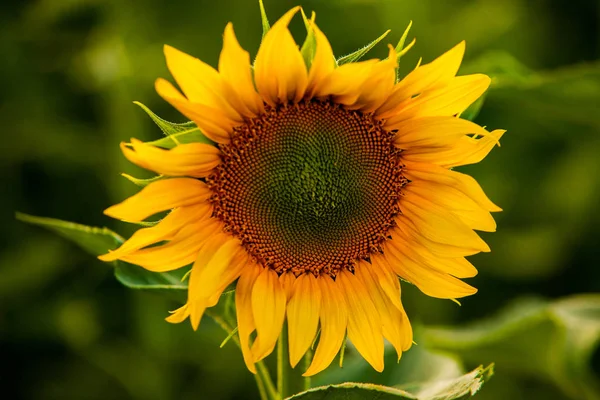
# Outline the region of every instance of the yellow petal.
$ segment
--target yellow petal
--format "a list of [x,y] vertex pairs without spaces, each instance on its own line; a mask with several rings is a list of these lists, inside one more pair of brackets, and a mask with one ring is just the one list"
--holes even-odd
[[258,91],[266,102],[273,106],[280,103],[292,102],[297,103],[304,96],[307,85],[307,70],[300,51],[287,27],[291,19],[301,7],[294,7],[278,20],[266,34],[258,51],[255,63],[255,80]]
[[354,275],[347,270],[343,270],[336,276],[336,283],[344,294],[348,307],[349,314],[348,329],[348,337],[352,342],[357,350],[374,369],[379,372],[383,371],[384,365],[383,355],[384,351],[381,319],[378,311],[371,299],[367,290],[361,281]]
[[171,240],[176,232],[185,225],[190,224],[209,217],[212,212],[212,206],[208,203],[201,203],[193,206],[176,208],[172,211],[156,225],[151,227],[139,229],[125,242],[117,249],[99,257],[102,261],[113,261],[118,259],[125,254],[127,254],[163,240]]
[[389,117],[386,123],[391,126],[407,119],[431,116],[450,116],[462,113],[470,105],[482,95],[486,91],[489,86],[491,81],[488,76],[481,74],[474,74],[465,76],[455,77],[448,85],[435,89],[425,91],[416,97],[412,98],[401,107],[398,108],[397,112]]
[[282,329],[285,315],[286,303],[286,295],[280,283],[276,272],[268,268],[264,268],[255,283],[252,292],[252,310],[257,332],[257,336],[251,350],[255,360],[259,361],[272,352]]
[[[228,23],[225,29],[223,49],[220,55],[218,68],[222,77],[227,80],[236,91],[244,104],[252,114],[257,115],[265,111],[262,99],[255,89],[251,73],[250,54],[242,48],[237,40],[231,23]],[[244,114],[248,116],[253,115]]]
[[426,90],[448,85],[455,76],[462,61],[465,50],[465,42],[463,41],[430,63],[418,67],[410,73],[395,86],[393,92],[385,103],[376,111],[375,116],[382,118],[387,118],[397,113],[398,109],[405,101]]
[[220,157],[221,151],[216,147],[211,145],[200,143],[181,144],[170,150],[162,149],[131,138],[131,149],[125,143],[121,143],[121,148],[127,159],[141,167],[151,170],[163,175],[176,176],[206,177],[221,161]]
[[151,183],[145,187],[138,193],[118,204],[108,208],[103,212],[108,216],[119,219],[134,222],[139,222],[156,213],[178,207],[194,205],[203,202],[209,198],[212,193],[206,184],[196,179],[186,178],[175,178],[173,179],[159,180]]
[[243,121],[242,112],[248,110],[243,105],[236,92],[227,81],[226,82],[214,68],[198,59],[165,44],[164,51],[168,68],[182,90],[190,102],[204,105],[219,110],[229,118],[234,121],[239,122]]
[[[379,313],[381,318],[383,336],[393,345],[397,352],[398,360],[401,358],[402,352],[412,340],[412,331],[405,312],[403,308],[398,308],[387,299],[387,296],[379,284],[370,264],[366,262],[360,262],[355,269],[355,276],[362,282]],[[406,339],[409,331],[410,341]],[[397,297],[401,296],[398,290]]]
[[465,120],[450,116],[432,116],[406,120],[392,126],[386,122],[385,127],[389,130],[398,130],[394,137],[394,144],[401,149],[423,148],[427,149],[432,148],[436,148],[450,145],[456,142],[462,137],[468,134],[476,134],[482,136],[487,136],[489,132],[475,123]]
[[286,299],[289,303],[289,301],[292,296],[294,292],[294,286],[296,279],[296,278],[292,272],[287,272],[280,275],[279,278],[280,283],[286,294]]
[[502,209],[495,205],[485,194],[480,186],[475,179],[470,176],[429,163],[406,162],[406,168],[403,169],[403,174],[412,181],[424,181],[437,183],[455,188],[469,197],[487,211],[494,212],[502,211]]
[[171,83],[160,78],[155,81],[155,88],[158,94],[184,115],[197,124],[204,135],[215,142],[225,144],[229,142],[231,133],[234,127],[240,124],[232,119],[219,109],[201,104],[188,101]]
[[415,285],[424,293],[432,297],[448,299],[455,299],[471,295],[477,292],[476,289],[449,274],[440,272],[429,268],[423,264],[420,264],[412,258],[407,253],[404,249],[400,249],[395,246],[393,241],[387,241],[385,244],[384,255],[391,266],[399,276]]
[[[397,226],[391,230],[401,230],[403,235],[411,240],[424,246],[434,255],[442,257],[454,258],[477,254],[481,251],[463,243],[459,243],[451,245],[426,238],[413,222],[404,215],[400,215],[395,218]],[[392,237],[394,234],[392,231]]]
[[369,270],[373,273],[377,280],[379,285],[387,296],[388,300],[399,310],[404,309],[400,300],[400,284],[398,278],[394,272],[388,267],[387,263],[383,262],[384,258],[380,256],[371,256],[372,267]]
[[340,348],[344,339],[348,321],[348,311],[346,301],[337,282],[335,282],[327,275],[322,275],[316,280],[321,289],[322,299],[320,314],[321,328],[319,343],[310,366],[303,376],[311,376],[322,371],[330,365]]
[[313,30],[315,36],[316,46],[315,56],[312,62],[308,77],[308,81],[306,95],[307,98],[312,98],[316,90],[330,73],[335,69],[335,58],[330,44],[327,38],[313,21],[309,21],[311,29]]
[[252,373],[256,374],[255,360],[250,349],[249,343],[250,335],[255,331],[255,325],[252,308],[252,290],[258,276],[263,269],[255,264],[250,264],[244,271],[237,282],[235,295],[236,301],[236,312],[238,324],[238,333],[240,341],[240,345],[245,363],[247,367]]
[[389,49],[388,58],[373,65],[368,77],[361,84],[361,92],[357,99],[353,104],[349,104],[347,108],[359,110],[365,113],[372,112],[381,106],[389,97],[393,89],[396,76],[397,58],[394,46],[388,45]]
[[206,240],[216,233],[222,231],[222,222],[212,218],[207,221],[202,221],[184,226],[170,241],[163,245],[151,247],[131,252],[120,257],[120,260],[141,266],[148,270],[156,272],[163,272],[173,270],[182,267],[191,263],[197,258],[197,253]]
[[190,318],[192,326],[195,331],[198,327],[205,308],[216,305],[211,300],[219,297],[225,288],[241,274],[244,264],[236,263],[232,263],[232,261],[238,253],[244,251],[237,239],[227,234],[218,234],[210,238],[198,251],[197,258],[192,268],[188,289],[188,302],[190,306]]
[[321,291],[313,274],[306,273],[299,276],[296,280],[294,287],[294,293],[287,306],[288,333],[289,341],[289,353],[290,363],[293,369],[311,345],[316,335],[319,318],[321,303]]
[[421,181],[412,182],[405,187],[404,191],[418,198],[426,199],[453,214],[469,228],[488,232],[492,232],[496,230],[496,224],[491,214],[476,203],[470,198],[459,191],[449,186],[433,184]]
[[500,145],[499,141],[505,131],[500,129],[491,132],[488,136],[476,139],[466,136],[461,138],[458,142],[442,150],[429,152],[421,154],[406,154],[404,158],[409,161],[424,162],[429,162],[441,165],[442,167],[451,168],[463,165],[475,164],[483,160],[496,145]]
[[432,202],[421,198],[419,199],[407,192],[405,196],[400,198],[399,206],[403,214],[414,223],[418,230],[427,238],[431,240],[455,246],[473,248],[485,252],[490,252],[489,246],[473,231],[456,217],[440,208],[435,206]]
[[395,229],[391,233],[394,246],[410,256],[414,260],[418,263],[443,273],[447,273],[459,278],[465,278],[477,276],[478,270],[468,261],[463,257],[443,257],[433,254],[430,249],[409,236],[404,235],[402,231]]
[[360,62],[344,64],[339,67],[334,69],[314,90],[314,97],[324,98],[332,96],[334,102],[348,106],[355,104],[363,92],[362,85],[371,75],[374,65],[377,65],[378,60],[373,59]]
[[174,323],[180,323],[184,321],[189,315],[190,314],[188,304],[185,304],[185,305],[172,312],[170,316],[165,319],[167,322]]

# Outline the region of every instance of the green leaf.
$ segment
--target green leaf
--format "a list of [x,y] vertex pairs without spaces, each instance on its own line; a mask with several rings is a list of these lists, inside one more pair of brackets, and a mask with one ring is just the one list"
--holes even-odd
[[201,142],[200,143],[214,144],[211,140],[204,136],[195,123],[191,121],[184,123],[173,123],[165,120],[159,117],[143,104],[137,101],[133,103],[142,108],[151,118],[166,136],[165,138],[149,142],[147,143],[156,146],[166,148],[172,148],[180,144]]
[[485,368],[480,367],[467,374],[457,378],[439,381],[416,388],[413,393],[395,388],[372,384],[358,383],[344,383],[319,387],[294,395],[288,399],[309,400],[393,400],[401,399],[424,400],[443,400],[466,399],[472,397],[493,374],[493,364]]
[[117,262],[117,266],[115,273],[117,280],[125,286],[132,289],[155,290],[187,290],[187,282],[182,282],[182,279],[190,268],[187,267],[164,273],[158,273],[149,271],[141,267],[127,263],[121,262]]
[[39,217],[17,212],[15,217],[20,221],[45,228],[73,242],[89,253],[96,256],[107,253],[109,249],[112,249],[124,242],[123,238],[106,227],[93,227],[51,218]]
[[486,367],[480,366],[474,370],[458,378],[431,382],[414,391],[415,396],[420,400],[441,400],[464,399],[472,397],[481,389],[482,385],[490,379],[494,372],[494,364],[491,364]]
[[[92,255],[97,256],[104,254],[122,244],[124,240],[121,236],[105,227],[93,227],[51,218],[38,217],[16,212],[16,218],[24,222],[46,228],[73,242]],[[184,292],[187,288],[187,283],[181,281],[189,268],[183,268],[173,271],[163,273],[151,272],[141,267],[118,261],[110,264],[115,266],[115,275],[118,281],[129,288],[136,289],[170,291],[175,290]]]
[[362,48],[357,50],[350,54],[341,57],[337,59],[338,65],[341,65],[352,62],[355,62],[361,59],[365,55],[376,45],[388,35],[391,30],[388,30],[379,37]]
[[426,330],[424,339],[429,348],[453,352],[467,362],[494,359],[498,367],[505,373],[513,373],[513,382],[524,376],[533,376],[557,385],[564,393],[574,399],[600,398],[600,381],[591,368],[591,358],[600,343],[600,295],[596,294],[578,295],[552,302],[535,299],[517,301],[497,315],[486,320],[460,327],[432,328]]

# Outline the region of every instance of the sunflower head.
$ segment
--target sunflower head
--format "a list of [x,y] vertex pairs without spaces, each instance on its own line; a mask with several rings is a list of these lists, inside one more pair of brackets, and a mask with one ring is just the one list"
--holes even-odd
[[294,367],[318,336],[318,346],[306,375],[314,374],[329,366],[347,335],[361,355],[377,370],[382,371],[384,338],[395,347],[398,357],[412,345],[412,330],[400,299],[399,277],[433,297],[455,299],[475,293],[475,289],[459,279],[475,276],[477,271],[464,257],[490,249],[473,230],[495,231],[495,224],[490,212],[499,211],[472,178],[451,168],[481,161],[498,142],[504,131],[490,131],[459,117],[489,87],[490,79],[483,75],[456,76],[465,50],[464,41],[429,64],[420,65],[401,80],[396,79],[398,59],[408,49],[390,47],[387,59],[337,63],[328,40],[314,22],[303,15],[309,35],[301,51],[287,28],[291,19],[299,10],[299,6],[287,12],[266,32],[253,64],[248,53],[239,45],[231,24],[226,25],[218,69],[169,46],[164,46],[168,66],[181,91],[163,78],[156,81],[157,92],[199,127],[210,143],[186,143],[168,150],[133,139],[121,149],[131,162],[162,175],[134,196],[106,210],[106,214],[127,221],[138,222],[166,209],[171,212],[154,226],[140,229],[119,248],[101,257],[105,261],[120,259],[153,271],[167,271],[191,265],[187,303],[166,319],[177,323],[189,318],[196,329],[206,308],[215,306],[226,287],[235,281],[238,332],[244,359],[250,371],[256,372],[254,364],[271,353],[287,319],[290,361]]

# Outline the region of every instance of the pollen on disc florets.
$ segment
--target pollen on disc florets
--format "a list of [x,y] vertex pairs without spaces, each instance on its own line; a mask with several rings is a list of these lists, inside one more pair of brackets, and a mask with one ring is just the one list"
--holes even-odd
[[291,271],[297,275],[306,272],[335,276],[342,268],[352,270],[357,260],[368,259],[371,254],[379,251],[395,216],[399,211],[397,202],[401,189],[407,182],[401,172],[401,162],[392,141],[392,134],[383,129],[380,122],[368,114],[349,110],[333,103],[312,100],[295,105],[268,107],[265,113],[234,129],[230,143],[221,147],[223,161],[207,181],[213,193],[214,216],[223,220],[226,230],[240,239],[247,251],[260,263],[280,273]]

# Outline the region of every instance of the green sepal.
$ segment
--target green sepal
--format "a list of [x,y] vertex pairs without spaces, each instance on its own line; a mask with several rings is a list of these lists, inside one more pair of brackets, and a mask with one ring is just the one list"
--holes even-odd
[[130,175],[125,173],[121,173],[121,176],[125,177],[127,179],[131,182],[138,186],[144,187],[151,183],[159,180],[163,178],[165,176],[161,175],[158,175],[154,177],[145,179],[136,178]]
[[134,103],[143,109],[153,121],[167,137],[146,143],[148,144],[169,149],[181,144],[194,143],[198,143],[215,144],[211,140],[204,136],[196,124],[191,121],[183,123],[175,123],[167,121],[159,117],[143,104],[136,101]]
[[352,53],[341,57],[337,59],[337,64],[342,65],[348,63],[355,62],[361,59],[365,55],[376,45],[382,40],[389,34],[391,30],[388,30],[376,39],[365,46],[363,48],[359,49]]
[[[301,53],[308,71],[312,64],[316,51],[316,40],[313,29],[303,9],[301,9],[301,13],[303,20],[307,33],[305,40],[301,48]],[[311,21],[315,21],[315,14],[316,13],[312,12],[311,17]]]
[[266,12],[264,5],[263,0],[259,0],[259,5],[261,17],[262,29],[263,30],[262,35],[263,40],[269,30],[270,29],[270,25],[267,17]]
[[[396,53],[396,61],[399,67],[401,57],[402,58],[414,45],[417,39],[413,39],[406,47],[404,46],[409,32],[412,26],[412,19],[408,25],[400,39],[395,49]],[[397,66],[396,71],[396,82],[400,81],[399,73],[399,69]]]
[[485,368],[481,366],[470,372],[457,378],[433,382],[429,382],[422,386],[414,386],[410,392],[387,386],[363,383],[345,383],[314,388],[287,398],[291,400],[395,400],[401,399],[420,400],[454,400],[470,398],[478,392],[484,383],[488,381],[493,374],[493,363]]

